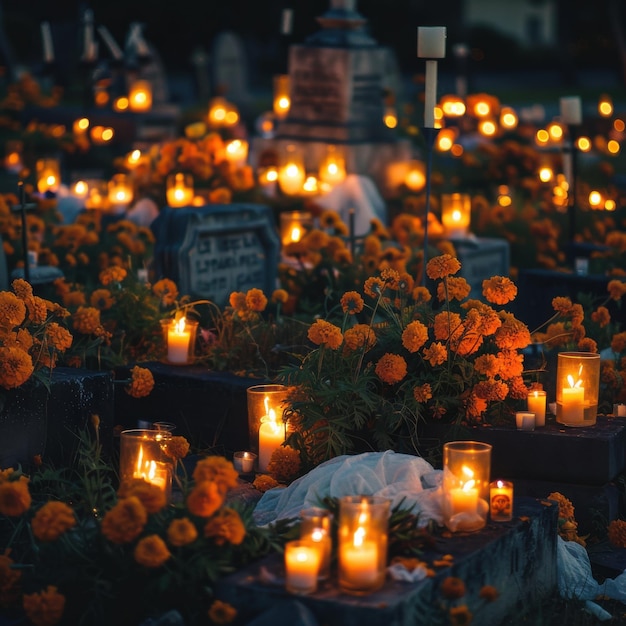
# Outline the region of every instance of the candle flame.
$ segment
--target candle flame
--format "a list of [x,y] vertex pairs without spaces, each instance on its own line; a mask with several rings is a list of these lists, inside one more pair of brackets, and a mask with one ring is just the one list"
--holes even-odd
[[461,467],[461,472],[467,480],[461,481],[461,489],[464,491],[468,491],[474,488],[477,482],[473,479],[474,473],[472,469],[464,465]]
[[264,399],[265,414],[268,418],[263,420],[269,425],[274,434],[278,433],[280,429],[280,425],[278,423],[275,410],[273,408],[269,408],[269,396],[265,396]]
[[467,492],[475,488],[476,482],[476,481],[472,479],[465,482],[462,486],[462,491]]
[[457,209],[454,209],[452,213],[452,220],[455,222],[460,222],[461,220],[461,211]]
[[184,316],[175,322],[175,332],[178,333],[183,333],[185,329],[186,323],[186,319]]
[[[577,381],[575,383],[574,378],[572,375],[568,375],[567,378],[569,384],[571,388],[577,388],[581,387],[582,383],[582,379],[580,377],[581,372],[579,369],[579,377]],[[581,368],[582,370],[582,365]]]
[[153,460],[143,460],[144,454],[143,448],[141,445],[140,447],[137,459],[136,470],[134,474],[135,478],[140,478],[152,482],[156,475],[156,462]]
[[299,226],[293,226],[291,232],[290,238],[292,242],[298,242],[302,238],[302,234],[301,230]]
[[363,527],[359,527],[354,533],[353,544],[356,547],[361,547],[363,544],[365,536],[366,533],[364,528]]
[[321,542],[323,539],[326,533],[321,529],[314,529],[311,533],[311,540],[314,542]]

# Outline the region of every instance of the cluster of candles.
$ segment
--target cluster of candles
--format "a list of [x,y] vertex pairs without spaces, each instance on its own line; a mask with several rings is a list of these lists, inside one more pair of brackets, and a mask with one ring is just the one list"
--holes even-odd
[[543,390],[533,390],[528,392],[527,403],[527,411],[516,411],[516,426],[518,430],[533,430],[537,427],[544,427],[545,423],[547,403],[547,393]]

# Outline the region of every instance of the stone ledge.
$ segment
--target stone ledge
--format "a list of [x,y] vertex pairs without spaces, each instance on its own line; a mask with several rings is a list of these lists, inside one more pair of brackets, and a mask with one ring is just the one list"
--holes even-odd
[[[221,581],[218,585],[218,597],[237,606],[243,624],[262,615],[280,603],[296,598],[324,625],[335,626],[430,626],[442,619],[438,608],[441,600],[440,585],[446,576],[458,576],[466,582],[467,594],[463,599],[474,616],[474,624],[499,624],[507,616],[523,613],[552,595],[557,586],[557,570],[556,557],[558,508],[555,504],[528,498],[515,498],[515,516],[512,522],[501,524],[490,523],[481,531],[471,534],[456,534],[438,538],[435,546],[423,555],[429,563],[447,553],[454,555],[453,565],[437,572],[436,576],[417,583],[404,583],[388,580],[381,590],[364,597],[351,596],[340,592],[334,577],[309,596],[291,596],[281,584],[269,585],[260,580],[261,567],[279,577],[285,576],[281,556],[273,555]],[[483,585],[494,585],[501,595],[494,603],[486,603],[478,597]]]

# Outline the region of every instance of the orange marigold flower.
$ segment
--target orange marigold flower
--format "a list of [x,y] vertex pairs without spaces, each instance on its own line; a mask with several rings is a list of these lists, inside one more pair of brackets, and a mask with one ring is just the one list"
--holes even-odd
[[253,288],[247,291],[245,300],[247,308],[252,311],[261,312],[265,310],[268,301],[262,290],[257,288]]
[[497,588],[493,586],[489,585],[485,585],[480,589],[479,593],[479,597],[489,602],[495,601],[499,596],[499,592]]
[[153,375],[149,369],[138,366],[134,366],[130,371],[131,375],[131,380],[129,385],[125,387],[127,393],[135,398],[140,398],[149,395],[153,388],[155,383]]
[[364,303],[363,299],[359,293],[355,291],[348,291],[342,296],[340,301],[342,309],[344,313],[354,314],[358,314],[362,311],[364,307]]
[[557,502],[559,509],[559,518],[570,520],[574,520],[574,507],[571,501],[559,492],[553,492],[548,495],[548,500],[553,500]]
[[133,552],[134,559],[139,564],[149,568],[157,568],[164,564],[171,556],[171,554],[162,538],[154,534],[142,538],[137,544]]
[[0,607],[7,608],[13,605],[20,598],[20,581],[22,577],[22,571],[14,567],[14,561],[10,557],[10,549],[6,548],[4,554],[0,554]]
[[499,368],[499,373],[503,380],[509,380],[522,375],[524,367],[524,356],[515,350],[506,349],[499,352],[497,356]]
[[48,310],[48,302],[44,299],[38,296],[33,296],[24,300],[30,321],[36,324],[43,324],[47,318]]
[[110,541],[116,544],[122,544],[129,543],[138,537],[147,523],[148,514],[143,504],[137,497],[132,496],[118,501],[114,507],[105,513],[102,521],[101,530],[103,535]]
[[585,337],[578,342],[577,345],[579,351],[584,352],[597,353],[598,349],[597,342],[589,337]]
[[428,361],[430,365],[434,367],[440,365],[446,361],[448,357],[448,352],[446,346],[440,342],[434,342],[428,347],[423,349],[423,355],[424,359]]
[[9,330],[23,323],[26,315],[26,304],[13,293],[8,291],[0,291],[0,324],[5,328]]
[[428,328],[419,321],[416,320],[409,323],[404,330],[402,334],[402,345],[411,353],[417,352],[426,342],[428,338]]
[[607,289],[610,295],[610,298],[618,302],[626,292],[626,283],[618,280],[610,280],[607,286]]
[[215,513],[222,505],[224,501],[224,497],[217,484],[212,481],[205,480],[197,483],[187,498],[187,506],[191,514],[201,517],[209,517]]
[[517,288],[513,282],[508,277],[498,276],[494,276],[488,279],[482,281],[483,294],[487,301],[493,304],[502,305],[506,304],[514,299],[517,295]]
[[495,343],[501,349],[522,349],[527,347],[531,342],[530,332],[527,326],[512,314],[505,312],[501,312],[500,316],[502,320],[502,326],[495,332]]
[[33,518],[31,524],[34,536],[41,541],[47,542],[55,540],[69,529],[75,526],[76,520],[74,512],[72,508],[63,502],[57,501],[49,501],[38,509]]
[[346,330],[344,334],[344,349],[353,351],[364,347],[366,351],[375,345],[376,341],[376,335],[372,328],[367,324],[356,324],[356,325]]
[[430,292],[427,287],[421,286],[416,286],[412,292],[412,296],[416,304],[423,304],[428,302],[433,298]]
[[416,401],[420,403],[426,402],[432,398],[432,389],[430,383],[426,383],[415,387],[413,391],[413,395]]
[[62,295],[63,304],[67,307],[82,306],[86,305],[86,299],[85,294],[81,291],[70,291]]
[[10,389],[18,387],[28,380],[33,372],[34,368],[31,356],[19,347],[15,346],[9,346],[5,347],[0,347],[0,385],[6,389]]
[[238,512],[233,509],[228,507],[224,507],[210,520],[207,523],[204,528],[204,536],[208,538],[214,538],[216,545],[223,545],[227,542],[234,545],[238,545],[242,543],[246,535],[246,530],[244,525]]
[[162,488],[141,478],[132,478],[123,482],[118,491],[118,496],[121,498],[136,497],[142,504],[147,512],[153,514],[163,509],[167,504],[166,494]]
[[613,337],[611,341],[611,347],[612,351],[618,354],[623,353],[626,349],[626,332],[622,332],[620,333],[616,333]]
[[216,599],[212,604],[209,610],[208,615],[212,622],[217,625],[224,625],[232,623],[237,615],[237,610],[229,604]]
[[32,500],[28,485],[28,480],[24,478],[16,480],[9,480],[4,482],[0,482],[0,514],[10,517],[18,517],[24,514],[30,508]]
[[289,446],[279,446],[272,454],[269,462],[267,466],[267,472],[280,482],[289,482],[298,476],[301,466],[300,451]]
[[184,436],[172,436],[167,442],[165,453],[170,457],[176,459],[181,459],[187,456],[190,448],[190,443]]
[[407,365],[406,361],[402,356],[390,353],[386,353],[380,358],[375,367],[375,373],[382,381],[388,384],[395,384],[404,378],[407,373]]
[[442,311],[435,316],[434,325],[434,335],[437,340],[447,340],[462,329],[462,323],[461,316],[455,312],[449,313],[445,311]]
[[56,586],[49,585],[42,591],[23,595],[23,608],[26,615],[34,626],[53,626],[59,622],[63,616],[66,601],[65,596],[59,593]]
[[592,312],[591,317],[592,321],[596,322],[602,328],[606,326],[610,323],[611,319],[610,313],[605,306],[599,306],[596,310]]
[[198,532],[196,526],[186,517],[172,520],[167,530],[167,538],[170,544],[176,547],[181,547],[192,543],[198,538]]
[[46,334],[50,345],[56,350],[62,352],[70,348],[71,347],[73,338],[70,332],[66,328],[61,326],[56,322],[51,322],[46,329]]
[[441,583],[441,592],[444,598],[451,600],[459,599],[465,595],[466,591],[466,587],[464,581],[460,578],[451,576],[447,576]]
[[212,481],[218,486],[220,493],[224,493],[238,485],[238,473],[235,469],[232,462],[221,456],[211,455],[199,460],[196,465],[193,472],[193,479],[198,483],[204,481]]
[[99,309],[101,311],[108,310],[115,304],[115,300],[108,289],[97,289],[92,292],[90,299],[90,305],[95,308]]
[[259,474],[254,480],[252,484],[259,491],[263,493],[271,489],[278,487],[279,483],[272,477],[266,474]]
[[100,320],[100,312],[98,309],[91,307],[84,307],[82,306],[72,315],[73,325],[76,331],[83,334],[90,334],[94,333],[101,323]]
[[31,284],[23,279],[19,278],[12,281],[11,286],[13,290],[17,297],[23,300],[33,296],[33,290]]
[[474,393],[471,393],[467,399],[465,403],[465,410],[468,417],[475,420],[481,417],[487,408],[487,400],[481,397]]
[[500,373],[499,361],[495,355],[491,354],[485,354],[477,357],[474,363],[474,369],[479,373],[490,377],[494,377]]
[[174,304],[179,294],[176,283],[169,279],[165,278],[156,282],[152,287],[153,293],[160,299],[163,306],[170,306]]
[[232,308],[236,310],[245,310],[246,306],[246,295],[242,292],[232,292],[229,297],[229,303]]
[[325,345],[334,350],[338,349],[341,345],[343,341],[343,336],[340,328],[325,320],[317,319],[309,328],[307,335],[310,341],[317,345]]
[[373,298],[378,298],[383,292],[385,288],[385,283],[380,277],[371,277],[367,278],[364,284],[364,292],[369,296]]
[[100,272],[99,277],[100,283],[106,286],[114,282],[121,282],[126,278],[127,272],[124,268],[117,266],[111,266]]
[[449,610],[450,626],[468,626],[472,623],[473,615],[469,610],[468,605],[458,605],[460,606],[451,607]]
[[462,301],[468,296],[471,291],[471,287],[465,278],[452,276],[446,278],[437,285],[437,296],[440,301],[449,300],[453,300]]
[[440,279],[457,273],[461,267],[461,264],[458,259],[448,254],[444,254],[433,258],[427,263],[426,269],[426,273],[428,277],[434,280]]
[[572,302],[570,298],[566,297],[559,296],[552,299],[552,306],[555,311],[561,315],[565,317],[569,316],[572,306]]
[[272,294],[271,298],[273,302],[278,303],[284,304],[289,300],[289,295],[287,291],[283,289],[276,289]]
[[608,526],[608,538],[611,544],[622,549],[626,547],[626,521],[619,519],[615,519],[610,522]]

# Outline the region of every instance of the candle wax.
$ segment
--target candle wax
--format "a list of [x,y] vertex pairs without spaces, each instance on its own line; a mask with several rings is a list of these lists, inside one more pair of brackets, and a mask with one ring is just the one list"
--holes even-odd
[[315,547],[301,546],[285,549],[286,586],[290,590],[296,592],[306,592],[313,591],[317,585],[317,579],[320,562],[320,553]]
[[259,472],[266,472],[270,460],[273,453],[284,441],[284,430],[281,424],[271,421],[261,422],[259,430]]
[[172,363],[188,363],[189,345],[191,334],[189,331],[179,331],[170,329],[168,332],[168,360]]
[[362,545],[356,546],[352,544],[344,545],[341,552],[341,567],[345,581],[356,587],[365,587],[374,585],[379,580],[378,553],[377,544],[373,541],[364,541]]
[[535,414],[535,426],[540,427],[545,426],[546,404],[546,392],[542,391],[530,391],[527,400],[528,411]]
[[568,387],[562,389],[562,411],[561,418],[564,423],[580,423],[584,421],[584,387],[578,387],[566,388]]

